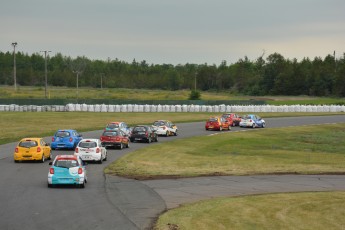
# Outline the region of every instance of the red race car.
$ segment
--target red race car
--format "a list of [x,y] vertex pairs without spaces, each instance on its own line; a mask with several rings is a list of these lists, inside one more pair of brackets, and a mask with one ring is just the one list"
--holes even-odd
[[100,138],[103,147],[104,146],[105,148],[112,147],[118,147],[119,149],[123,149],[124,147],[129,148],[129,136],[121,130],[119,129],[115,130],[105,130],[102,134]]
[[230,124],[232,126],[239,126],[239,124],[241,120],[241,116],[235,113],[226,113],[221,116],[226,119]]
[[207,130],[217,130],[222,131],[223,129],[227,130],[231,130],[231,127],[230,122],[228,122],[225,118],[221,117],[211,117],[206,121],[205,128]]

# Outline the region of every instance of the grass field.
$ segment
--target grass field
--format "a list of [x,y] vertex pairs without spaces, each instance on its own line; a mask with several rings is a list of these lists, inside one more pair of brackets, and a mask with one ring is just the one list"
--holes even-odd
[[317,192],[315,193],[307,192],[305,193],[288,193],[225,198],[220,198],[199,202],[168,211],[161,216],[159,218],[154,229],[157,230],[173,230],[171,229],[188,230],[231,229],[242,230],[254,229],[259,230],[276,229],[293,230],[299,229],[310,230],[339,230],[345,228],[345,211],[344,207],[345,203],[345,192]]
[[[204,121],[212,115],[220,115],[222,114],[210,113],[100,113],[78,112],[43,112],[39,113],[35,112],[0,112],[0,125],[1,129],[0,136],[0,144],[17,141],[24,137],[35,136],[41,137],[53,135],[57,129],[75,129],[81,132],[84,131],[100,130],[104,128],[107,123],[114,121],[123,121],[132,126],[138,124],[151,124],[158,119],[165,119],[170,120],[175,123],[199,121]],[[312,115],[325,115],[338,114],[336,113],[259,113],[263,117],[301,116]]]
[[218,135],[194,137],[151,146],[130,153],[106,167],[105,172],[111,174],[140,179],[184,177],[211,175],[243,175],[287,173],[309,174],[330,173],[345,173],[345,123],[318,125],[296,127],[261,129],[244,132],[226,132]]
[[[102,88],[104,89],[96,88],[84,88],[80,87],[78,91],[78,99],[111,99],[134,100],[187,100],[191,90],[180,90],[174,91],[162,90],[132,89]],[[306,96],[268,96],[260,97],[252,96],[234,95],[225,91],[221,92],[215,92],[203,91],[201,94],[201,100],[265,100],[268,104],[277,105],[310,104],[316,105],[321,104],[334,104],[345,103],[345,98],[312,97]],[[21,98],[25,99],[38,98],[43,99],[45,96],[45,88],[41,87],[19,86],[17,91],[14,91],[13,86],[0,86],[0,98]],[[60,87],[48,87],[48,98],[53,99],[77,99],[77,93],[76,88]]]

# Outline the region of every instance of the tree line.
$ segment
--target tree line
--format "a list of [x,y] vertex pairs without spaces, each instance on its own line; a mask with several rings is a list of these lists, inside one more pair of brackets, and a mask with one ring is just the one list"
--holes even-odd
[[[172,90],[186,89],[206,91],[210,90],[217,91],[227,91],[231,93],[256,96],[265,95],[300,95],[345,97],[345,53],[339,59],[330,54],[324,58],[316,57],[312,60],[305,58],[301,61],[287,59],[278,53],[271,54],[265,58],[261,56],[254,60],[250,60],[246,57],[240,59],[235,63],[228,64],[223,60],[220,65],[196,64],[173,65],[169,64],[149,64],[144,60],[138,63],[135,59],[130,63],[119,60],[91,60],[85,57],[70,58],[59,53],[47,58],[47,67],[48,85],[55,86],[75,87],[77,82],[76,74],[79,73],[78,82],[79,87],[130,88],[138,88]],[[18,85],[29,86],[45,86],[45,57],[38,53],[30,55],[19,52],[16,55],[16,77]],[[13,85],[14,57],[12,52],[0,52],[0,85]]]

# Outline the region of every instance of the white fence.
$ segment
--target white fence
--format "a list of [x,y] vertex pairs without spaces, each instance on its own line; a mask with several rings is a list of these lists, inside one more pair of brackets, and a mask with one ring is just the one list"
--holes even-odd
[[13,104],[9,105],[0,105],[0,112],[8,111],[15,112],[215,112],[215,113],[219,112],[223,113],[227,112],[242,113],[247,113],[251,112],[255,113],[266,112],[345,112],[345,105],[283,105],[279,106],[269,105],[248,105],[244,106],[236,105],[212,105],[214,106],[206,105],[141,105],[131,104],[115,105],[97,104],[93,105],[83,104],[67,104],[66,106],[54,105],[46,105],[42,106],[30,105],[16,105]]

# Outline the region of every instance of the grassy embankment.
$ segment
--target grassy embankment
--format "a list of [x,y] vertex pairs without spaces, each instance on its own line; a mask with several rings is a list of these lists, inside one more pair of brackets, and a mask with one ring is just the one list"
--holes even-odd
[[[112,99],[155,100],[187,100],[191,91],[187,90],[179,90],[175,91],[159,90],[135,89],[122,89],[106,88],[102,89],[98,88],[88,88],[80,87],[78,95],[79,99]],[[203,91],[201,94],[201,100],[265,100],[268,104],[277,105],[308,104],[312,104],[316,105],[321,104],[330,104],[345,103],[345,98],[312,97],[308,96],[266,96],[262,97],[237,95],[230,94],[229,92],[219,92]],[[45,97],[45,88],[41,87],[19,86],[17,91],[14,91],[13,86],[0,86],[0,98],[39,98],[41,99]],[[53,99],[76,99],[77,94],[75,87],[48,87],[48,98]]]
[[[44,136],[50,136],[58,129],[75,129],[81,132],[86,131],[99,130],[104,128],[107,123],[114,121],[124,121],[132,126],[136,124],[151,124],[154,120],[161,119],[167,119],[177,123],[199,121],[205,121],[209,116],[217,114],[215,113],[101,113],[79,112],[23,112],[0,112],[0,125],[1,129],[0,136],[0,144],[17,141],[24,137],[35,136],[41,137]],[[263,117],[301,116],[312,115],[330,115],[334,113],[258,113]]]
[[314,125],[297,127],[258,129],[245,132],[225,132],[219,135],[203,136],[177,140],[159,145],[155,145],[129,153],[106,168],[105,173],[140,179],[146,179],[168,177],[188,177],[210,175],[242,175],[288,173],[308,174],[331,173],[345,173],[345,123],[338,124]]
[[309,192],[304,193],[298,193],[276,194],[248,196],[228,198],[218,198],[187,205],[168,211],[159,218],[154,229],[159,230],[183,229],[194,230],[223,229],[232,229],[241,230],[254,229],[258,230],[275,229],[282,229],[291,230],[302,229],[307,230],[324,229],[333,230],[344,229],[345,223],[345,208],[345,192],[319,192],[315,193]]

